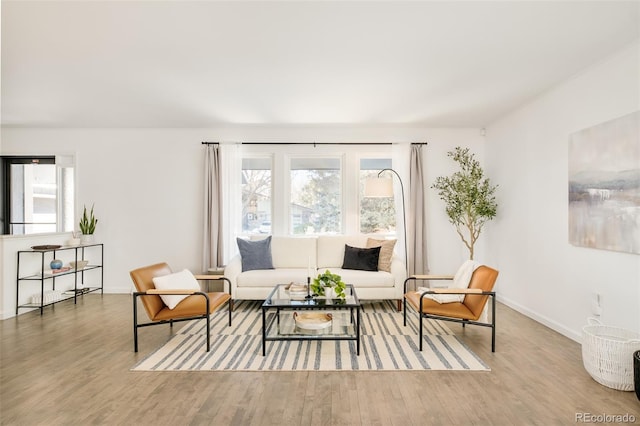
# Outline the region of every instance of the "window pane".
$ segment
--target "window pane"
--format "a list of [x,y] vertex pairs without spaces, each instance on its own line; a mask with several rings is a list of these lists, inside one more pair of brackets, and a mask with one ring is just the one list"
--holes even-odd
[[[369,234],[372,233],[379,233],[389,235],[395,234],[396,221],[395,204],[394,197],[381,198],[365,197],[364,192],[365,181],[369,178],[375,178],[382,169],[391,168],[392,163],[391,159],[360,159],[360,232]],[[383,178],[394,179],[393,172],[384,172],[381,177]]]
[[10,222],[12,234],[26,234],[50,232],[56,232],[57,189],[56,184],[56,166],[52,164],[11,164],[10,169],[11,191],[11,213]]
[[250,233],[258,233],[271,234],[271,203],[272,183],[271,158],[243,158],[242,163],[242,231]]
[[340,233],[342,229],[341,218],[342,205],[341,200],[341,164],[339,158],[295,158],[291,160],[290,178],[291,186],[290,225],[292,234],[317,234]]
[[59,229],[63,232],[69,232],[75,230],[75,218],[74,211],[75,201],[74,190],[75,186],[74,177],[74,167],[60,167],[60,198],[60,211],[61,217],[58,224]]

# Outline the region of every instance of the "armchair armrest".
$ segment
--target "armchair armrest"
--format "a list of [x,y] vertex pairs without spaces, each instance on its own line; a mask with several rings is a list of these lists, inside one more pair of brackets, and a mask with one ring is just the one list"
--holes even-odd
[[194,276],[196,279],[197,280],[218,280],[222,278],[220,275],[216,275],[198,274],[194,274]]
[[431,294],[481,294],[483,293],[482,289],[476,288],[471,289],[469,288],[436,288],[424,293]]
[[427,295],[434,294],[451,294],[478,295],[482,295],[494,297],[496,293],[493,291],[484,291],[478,288],[465,288],[461,289],[451,288],[436,288],[421,293],[421,300]]
[[[404,291],[405,295],[407,292],[407,285],[409,281],[424,280],[453,280],[454,276],[452,275],[410,275],[404,282]],[[414,289],[416,288],[416,284],[414,284]]]
[[453,280],[454,276],[452,275],[413,275],[409,277],[410,279],[421,280]]
[[150,289],[145,292],[140,294],[157,295],[190,295],[198,293],[202,293],[198,290],[178,289],[173,290],[171,289],[162,289],[164,290],[156,289]]

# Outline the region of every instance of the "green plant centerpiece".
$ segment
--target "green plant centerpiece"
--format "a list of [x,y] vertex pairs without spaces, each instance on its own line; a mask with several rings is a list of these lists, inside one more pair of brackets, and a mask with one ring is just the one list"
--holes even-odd
[[479,237],[486,222],[494,218],[497,213],[497,204],[494,194],[498,185],[492,185],[489,179],[484,177],[484,172],[478,161],[474,158],[474,154],[470,153],[468,148],[455,147],[454,151],[448,152],[448,156],[458,163],[460,170],[447,177],[438,177],[432,187],[437,190],[441,200],[445,202],[446,214],[469,251],[470,259],[473,260],[474,254],[474,246]]
[[83,213],[82,217],[79,223],[80,230],[83,235],[90,235],[94,234],[98,220],[94,215],[94,207],[93,204],[90,211],[88,214],[86,206],[84,206]]
[[325,296],[325,288],[333,288],[335,293],[337,297],[341,299],[345,299],[346,297],[345,293],[346,285],[342,280],[340,275],[334,274],[327,270],[323,273],[314,278],[311,284],[310,288],[314,295],[321,296]]

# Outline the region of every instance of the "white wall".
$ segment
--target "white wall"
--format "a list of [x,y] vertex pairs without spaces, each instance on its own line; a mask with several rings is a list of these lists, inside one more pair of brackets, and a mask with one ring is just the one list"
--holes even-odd
[[[78,208],[95,203],[95,211],[99,221],[96,233],[97,240],[105,244],[105,292],[129,292],[131,288],[128,272],[137,267],[165,260],[175,269],[187,268],[199,272],[201,263],[201,244],[204,148],[200,141],[359,142],[427,142],[427,181],[431,184],[436,176],[452,173],[455,164],[446,157],[446,152],[458,145],[471,147],[483,159],[484,141],[477,129],[433,129],[390,127],[383,128],[319,127],[294,127],[280,128],[254,126],[213,129],[33,129],[3,128],[2,154],[74,154],[76,158]],[[433,272],[452,273],[467,255],[457,235],[446,219],[442,205],[433,190],[429,189],[430,265]],[[16,302],[11,297],[3,297],[4,317],[11,315]],[[7,276],[1,284],[10,294],[15,285],[14,276]],[[15,262],[15,254],[5,249],[3,259],[4,264]],[[482,242],[479,248],[479,256],[483,253]]]
[[488,173],[500,183],[498,219],[492,223],[488,231],[491,258],[500,270],[500,299],[518,310],[576,340],[580,339],[581,328],[591,314],[591,298],[594,292],[602,293],[603,307],[601,319],[605,324],[640,331],[640,256],[629,254],[575,247],[568,243],[568,141],[571,133],[621,116],[640,109],[639,46],[636,42],[604,61],[593,66],[489,126],[487,130],[486,152]]

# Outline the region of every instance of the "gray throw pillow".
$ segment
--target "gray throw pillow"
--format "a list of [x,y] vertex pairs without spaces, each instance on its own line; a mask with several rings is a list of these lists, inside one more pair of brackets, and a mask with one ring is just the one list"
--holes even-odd
[[352,247],[348,245],[345,245],[345,254],[342,269],[349,269],[369,271],[378,271],[378,264],[380,251],[381,247],[369,248],[362,248]]
[[241,257],[242,269],[243,272],[253,270],[274,269],[272,260],[271,245],[271,236],[270,236],[262,240],[250,241],[239,238],[237,238],[237,242]]

